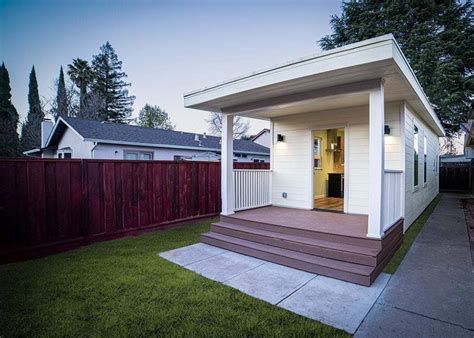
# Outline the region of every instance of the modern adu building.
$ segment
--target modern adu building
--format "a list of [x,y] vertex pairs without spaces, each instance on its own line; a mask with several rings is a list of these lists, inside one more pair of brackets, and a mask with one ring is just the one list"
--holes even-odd
[[[444,130],[406,58],[392,35],[385,35],[266,69],[185,94],[185,107],[224,113],[222,148],[222,219],[213,225],[211,232],[203,235],[203,242],[316,273],[368,285],[372,283],[402,242],[404,233],[438,193],[438,137],[444,136]],[[270,145],[271,169],[267,171],[249,171],[233,170],[232,124],[235,116],[242,116],[270,121]]]

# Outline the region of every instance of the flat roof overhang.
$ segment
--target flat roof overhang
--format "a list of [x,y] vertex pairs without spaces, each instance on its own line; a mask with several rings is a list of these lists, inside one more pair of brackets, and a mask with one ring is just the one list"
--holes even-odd
[[227,113],[255,118],[264,119],[308,112],[364,105],[368,104],[368,93],[372,85],[383,78],[385,102],[389,102],[405,100],[439,136],[444,136],[444,130],[414,73],[393,36],[389,34],[327,51],[278,66],[253,73],[185,94],[184,99],[184,107],[208,111]]

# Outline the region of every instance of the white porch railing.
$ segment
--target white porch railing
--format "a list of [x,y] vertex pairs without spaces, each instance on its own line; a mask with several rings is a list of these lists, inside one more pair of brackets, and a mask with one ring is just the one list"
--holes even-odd
[[403,200],[404,196],[403,176],[404,172],[401,170],[385,170],[384,175],[384,186],[383,193],[382,208],[383,230],[385,231],[403,216]]
[[234,169],[233,173],[234,195],[235,211],[259,207],[265,206],[271,204],[270,190],[271,184],[271,170],[245,169]]

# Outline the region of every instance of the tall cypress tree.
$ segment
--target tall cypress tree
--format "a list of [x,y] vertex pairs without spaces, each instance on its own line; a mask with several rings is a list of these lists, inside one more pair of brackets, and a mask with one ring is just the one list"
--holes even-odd
[[100,112],[100,119],[109,121],[122,122],[124,118],[128,117],[132,111],[132,107],[135,97],[129,95],[127,88],[132,84],[125,82],[126,73],[122,71],[122,62],[118,60],[118,57],[110,43],[106,42],[100,49],[99,54],[93,57],[92,68],[94,72],[94,81],[92,85],[92,90],[106,101]]
[[66,88],[65,83],[63,69],[61,65],[60,72],[58,82],[57,92],[55,117],[56,119],[60,116],[64,117],[69,115],[68,108],[68,104]]
[[39,95],[38,86],[35,70],[34,65],[30,74],[29,89],[28,97],[29,111],[25,122],[22,126],[21,141],[21,147],[23,151],[38,148],[41,146],[41,123],[44,118],[44,113],[42,109]]
[[324,37],[320,42],[321,47],[326,50],[388,33],[393,33],[416,74],[446,130],[449,135],[456,133],[472,109],[474,92],[474,79],[473,75],[474,59],[474,47],[473,6],[471,1],[459,2],[455,0],[435,1],[386,1],[369,0],[342,2],[342,15],[330,17],[333,34]]
[[11,91],[9,75],[8,71],[3,62],[0,68],[0,157],[12,157],[20,155],[19,140],[17,130],[19,118],[17,111],[11,102]]

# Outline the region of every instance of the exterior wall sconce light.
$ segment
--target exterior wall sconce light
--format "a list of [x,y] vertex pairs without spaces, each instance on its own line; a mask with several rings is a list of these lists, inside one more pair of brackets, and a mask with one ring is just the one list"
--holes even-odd
[[387,125],[385,125],[384,128],[384,134],[386,135],[390,135],[390,127]]
[[284,136],[281,134],[277,134],[277,142],[283,142],[284,140]]

